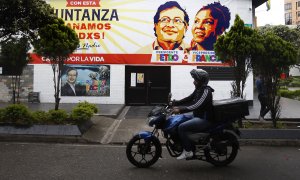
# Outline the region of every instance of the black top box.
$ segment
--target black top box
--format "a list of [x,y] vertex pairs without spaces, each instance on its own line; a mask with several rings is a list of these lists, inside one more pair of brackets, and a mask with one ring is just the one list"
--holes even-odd
[[249,115],[249,111],[248,104],[247,100],[246,100],[239,98],[230,98],[232,99],[215,100],[213,101],[214,111],[214,120],[215,122],[230,121],[235,121],[244,117],[245,116]]

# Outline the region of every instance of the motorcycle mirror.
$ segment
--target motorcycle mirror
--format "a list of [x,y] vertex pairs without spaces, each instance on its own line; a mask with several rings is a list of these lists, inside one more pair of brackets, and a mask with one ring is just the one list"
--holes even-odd
[[172,95],[171,91],[168,95],[168,102],[171,102]]

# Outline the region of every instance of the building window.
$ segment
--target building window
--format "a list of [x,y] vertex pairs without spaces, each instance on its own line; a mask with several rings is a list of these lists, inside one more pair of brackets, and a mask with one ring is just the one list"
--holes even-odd
[[286,3],[285,6],[285,10],[291,10],[292,8],[292,4],[290,3]]
[[197,66],[197,69],[201,68],[202,69],[208,72],[209,76],[209,79],[213,81],[231,81],[235,79],[234,74],[234,68],[232,67],[226,67],[208,66]]
[[298,11],[297,14],[298,17],[300,17],[300,11]]
[[298,1],[298,7],[300,7],[300,1]]
[[285,13],[285,24],[287,25],[291,25],[292,23],[292,13]]

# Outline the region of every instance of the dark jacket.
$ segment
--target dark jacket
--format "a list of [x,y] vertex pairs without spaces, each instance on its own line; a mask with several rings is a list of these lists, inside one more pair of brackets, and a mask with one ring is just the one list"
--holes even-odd
[[266,89],[265,82],[263,80],[259,79],[257,79],[255,83],[256,83],[256,87],[258,92],[258,96],[259,95],[265,96],[267,93],[266,94]]
[[78,85],[76,83],[75,88],[76,95],[68,83],[65,83],[63,87],[62,85],[61,92],[61,96],[84,96],[86,95],[86,91],[84,86]]
[[173,105],[175,106],[179,106],[181,114],[182,113],[189,112],[193,111],[194,116],[212,121],[213,119],[213,99],[212,92],[214,92],[214,88],[213,90],[210,86],[203,86],[196,89],[195,89],[193,93],[187,97],[181,100],[177,101],[173,101]]

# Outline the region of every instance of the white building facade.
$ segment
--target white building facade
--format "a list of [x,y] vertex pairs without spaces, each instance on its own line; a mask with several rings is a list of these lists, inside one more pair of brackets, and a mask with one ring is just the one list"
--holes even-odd
[[[230,97],[232,78],[222,78],[230,73],[230,67],[205,54],[215,55],[212,50],[200,50],[196,52],[192,51],[184,57],[187,53],[179,50],[165,51],[157,51],[137,53],[140,48],[154,42],[156,38],[154,34],[154,16],[159,6],[167,2],[161,0],[129,1],[131,2],[105,0],[99,1],[47,0],[54,7],[58,17],[62,17],[69,26],[73,27],[80,37],[80,44],[77,50],[70,57],[63,72],[61,88],[67,83],[67,70],[74,67],[77,71],[77,82],[85,91],[85,95],[62,95],[60,103],[75,103],[83,101],[99,104],[153,105],[165,102],[167,93],[172,92],[173,98],[180,99],[190,94],[194,89],[193,80],[190,75],[190,71],[195,68],[210,68],[214,71],[207,71],[215,77],[208,84],[215,90],[213,99],[225,99]],[[40,92],[40,102],[54,102],[53,74],[50,63],[45,59],[32,54],[34,59],[33,63],[33,91]],[[220,4],[228,8],[231,16],[230,27],[234,23],[235,14],[239,15],[246,25],[252,26],[255,7],[263,3],[263,1],[241,0],[219,0]],[[183,40],[189,45],[193,38],[192,27],[194,23],[195,16],[200,8],[214,2],[214,0],[177,0],[178,4],[186,10],[190,20]],[[245,96],[248,101],[253,101],[253,77],[251,73],[246,81]],[[168,61],[162,59],[164,53],[177,54],[179,58]],[[206,58],[198,61],[192,58],[191,52]],[[218,72],[221,67],[221,74],[212,74]]]

